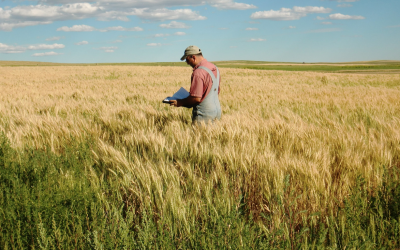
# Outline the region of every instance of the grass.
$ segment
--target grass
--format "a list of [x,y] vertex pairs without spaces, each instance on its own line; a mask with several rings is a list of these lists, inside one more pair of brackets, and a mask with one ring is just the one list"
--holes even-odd
[[3,134],[0,149],[0,181],[1,185],[0,214],[0,243],[3,249],[188,249],[292,249],[345,248],[356,249],[387,248],[392,249],[399,246],[400,226],[399,222],[400,216],[399,203],[400,199],[399,170],[386,173],[384,185],[370,190],[363,179],[358,179],[350,196],[339,206],[329,214],[318,212],[310,213],[306,210],[299,211],[298,200],[290,186],[290,176],[285,177],[283,192],[273,200],[283,212],[280,225],[274,225],[271,213],[260,213],[260,219],[255,220],[251,213],[252,203],[246,201],[248,197],[241,197],[230,211],[219,211],[218,215],[207,209],[200,212],[199,219],[190,223],[189,228],[183,228],[166,217],[160,217],[155,211],[138,208],[138,204],[131,203],[121,190],[120,179],[113,177],[93,178],[93,170],[97,166],[91,155],[92,143],[69,145],[61,156],[55,155],[49,150],[26,149],[23,153],[12,150]]
[[399,75],[364,75],[308,72],[291,72],[222,68],[221,102],[223,109],[223,119],[212,127],[196,129],[191,128],[190,110],[169,107],[160,101],[182,86],[188,88],[191,71],[190,67],[98,66],[72,66],[14,67],[0,68],[0,83],[4,89],[0,94],[0,244],[2,249],[205,249],[327,249],[342,249],[399,248],[400,154],[399,102],[400,86]]

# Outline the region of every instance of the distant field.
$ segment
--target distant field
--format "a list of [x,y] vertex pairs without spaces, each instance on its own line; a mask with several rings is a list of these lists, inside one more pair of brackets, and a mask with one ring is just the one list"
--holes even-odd
[[[277,65],[273,62],[234,62],[220,62],[222,78],[220,99],[223,112],[222,119],[210,128],[192,128],[190,109],[169,107],[161,101],[181,87],[190,88],[191,67],[169,67],[167,63],[138,65],[140,64],[47,66],[43,64],[19,67],[0,67],[0,249],[389,249],[400,249],[400,74],[363,74],[331,73],[335,67],[343,70],[344,65]],[[315,70],[324,69],[330,72],[303,72],[248,69],[242,67]],[[365,67],[366,62],[348,64],[347,70],[372,70]],[[369,63],[380,70],[398,65]]]
[[[370,73],[389,74],[400,74],[400,61],[391,61],[387,60],[373,61],[349,62],[331,63],[302,63],[280,62],[254,61],[237,60],[235,61],[220,61],[214,62],[218,67],[225,68],[239,68],[244,69],[267,70],[299,71],[329,72],[342,73],[365,73],[372,74]],[[66,64],[58,63],[11,61],[0,61],[0,66],[90,66],[109,66],[113,65],[126,66],[185,66],[186,62],[166,62],[144,63],[103,63],[81,64]]]
[[271,62],[231,61],[227,61],[223,62],[215,62],[219,67],[236,68],[250,69],[265,70],[273,70],[296,71],[305,71],[324,72],[347,73],[391,73],[400,74],[400,61],[381,61],[359,62],[337,63],[283,63]]

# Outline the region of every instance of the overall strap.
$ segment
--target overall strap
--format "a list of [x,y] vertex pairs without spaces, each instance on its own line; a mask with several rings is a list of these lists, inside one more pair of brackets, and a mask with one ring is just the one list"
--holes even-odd
[[213,86],[215,83],[218,87],[219,83],[219,80],[220,76],[218,68],[216,66],[217,73],[217,77],[215,77],[213,72],[208,68],[203,66],[198,67],[206,71],[207,72],[208,72],[212,79],[213,83]]

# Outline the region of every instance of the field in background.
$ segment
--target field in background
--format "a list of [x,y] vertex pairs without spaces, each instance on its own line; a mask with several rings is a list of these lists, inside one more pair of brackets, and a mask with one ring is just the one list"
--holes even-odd
[[[220,100],[223,111],[222,120],[209,128],[192,128],[189,109],[170,107],[160,102],[182,86],[189,89],[191,67],[113,65],[86,65],[84,66],[0,67],[0,146],[0,248],[72,248],[76,249],[101,248],[191,248],[223,248],[286,249],[328,247],[336,249],[351,248],[400,247],[399,175],[400,161],[400,74],[359,74],[307,72],[221,68],[222,79]],[[309,67],[301,65],[284,67]]]
[[[236,60],[238,61],[220,61],[214,62],[218,67],[225,68],[238,68],[245,69],[268,70],[300,71],[326,72],[345,73],[392,74],[400,74],[400,61],[392,61],[388,60],[372,61],[351,62],[335,63],[305,63],[278,62],[254,61]],[[57,63],[35,62],[5,61],[0,61],[0,66],[113,66],[180,66],[186,66],[186,62],[173,62],[139,63],[105,63],[83,64],[67,64]]]

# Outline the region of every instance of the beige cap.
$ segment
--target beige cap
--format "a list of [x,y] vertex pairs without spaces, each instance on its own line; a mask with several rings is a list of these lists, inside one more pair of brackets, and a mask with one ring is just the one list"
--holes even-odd
[[187,56],[192,55],[196,55],[202,53],[201,51],[202,50],[197,47],[197,46],[192,45],[186,48],[183,56],[182,56],[180,60],[182,61],[185,60]]

